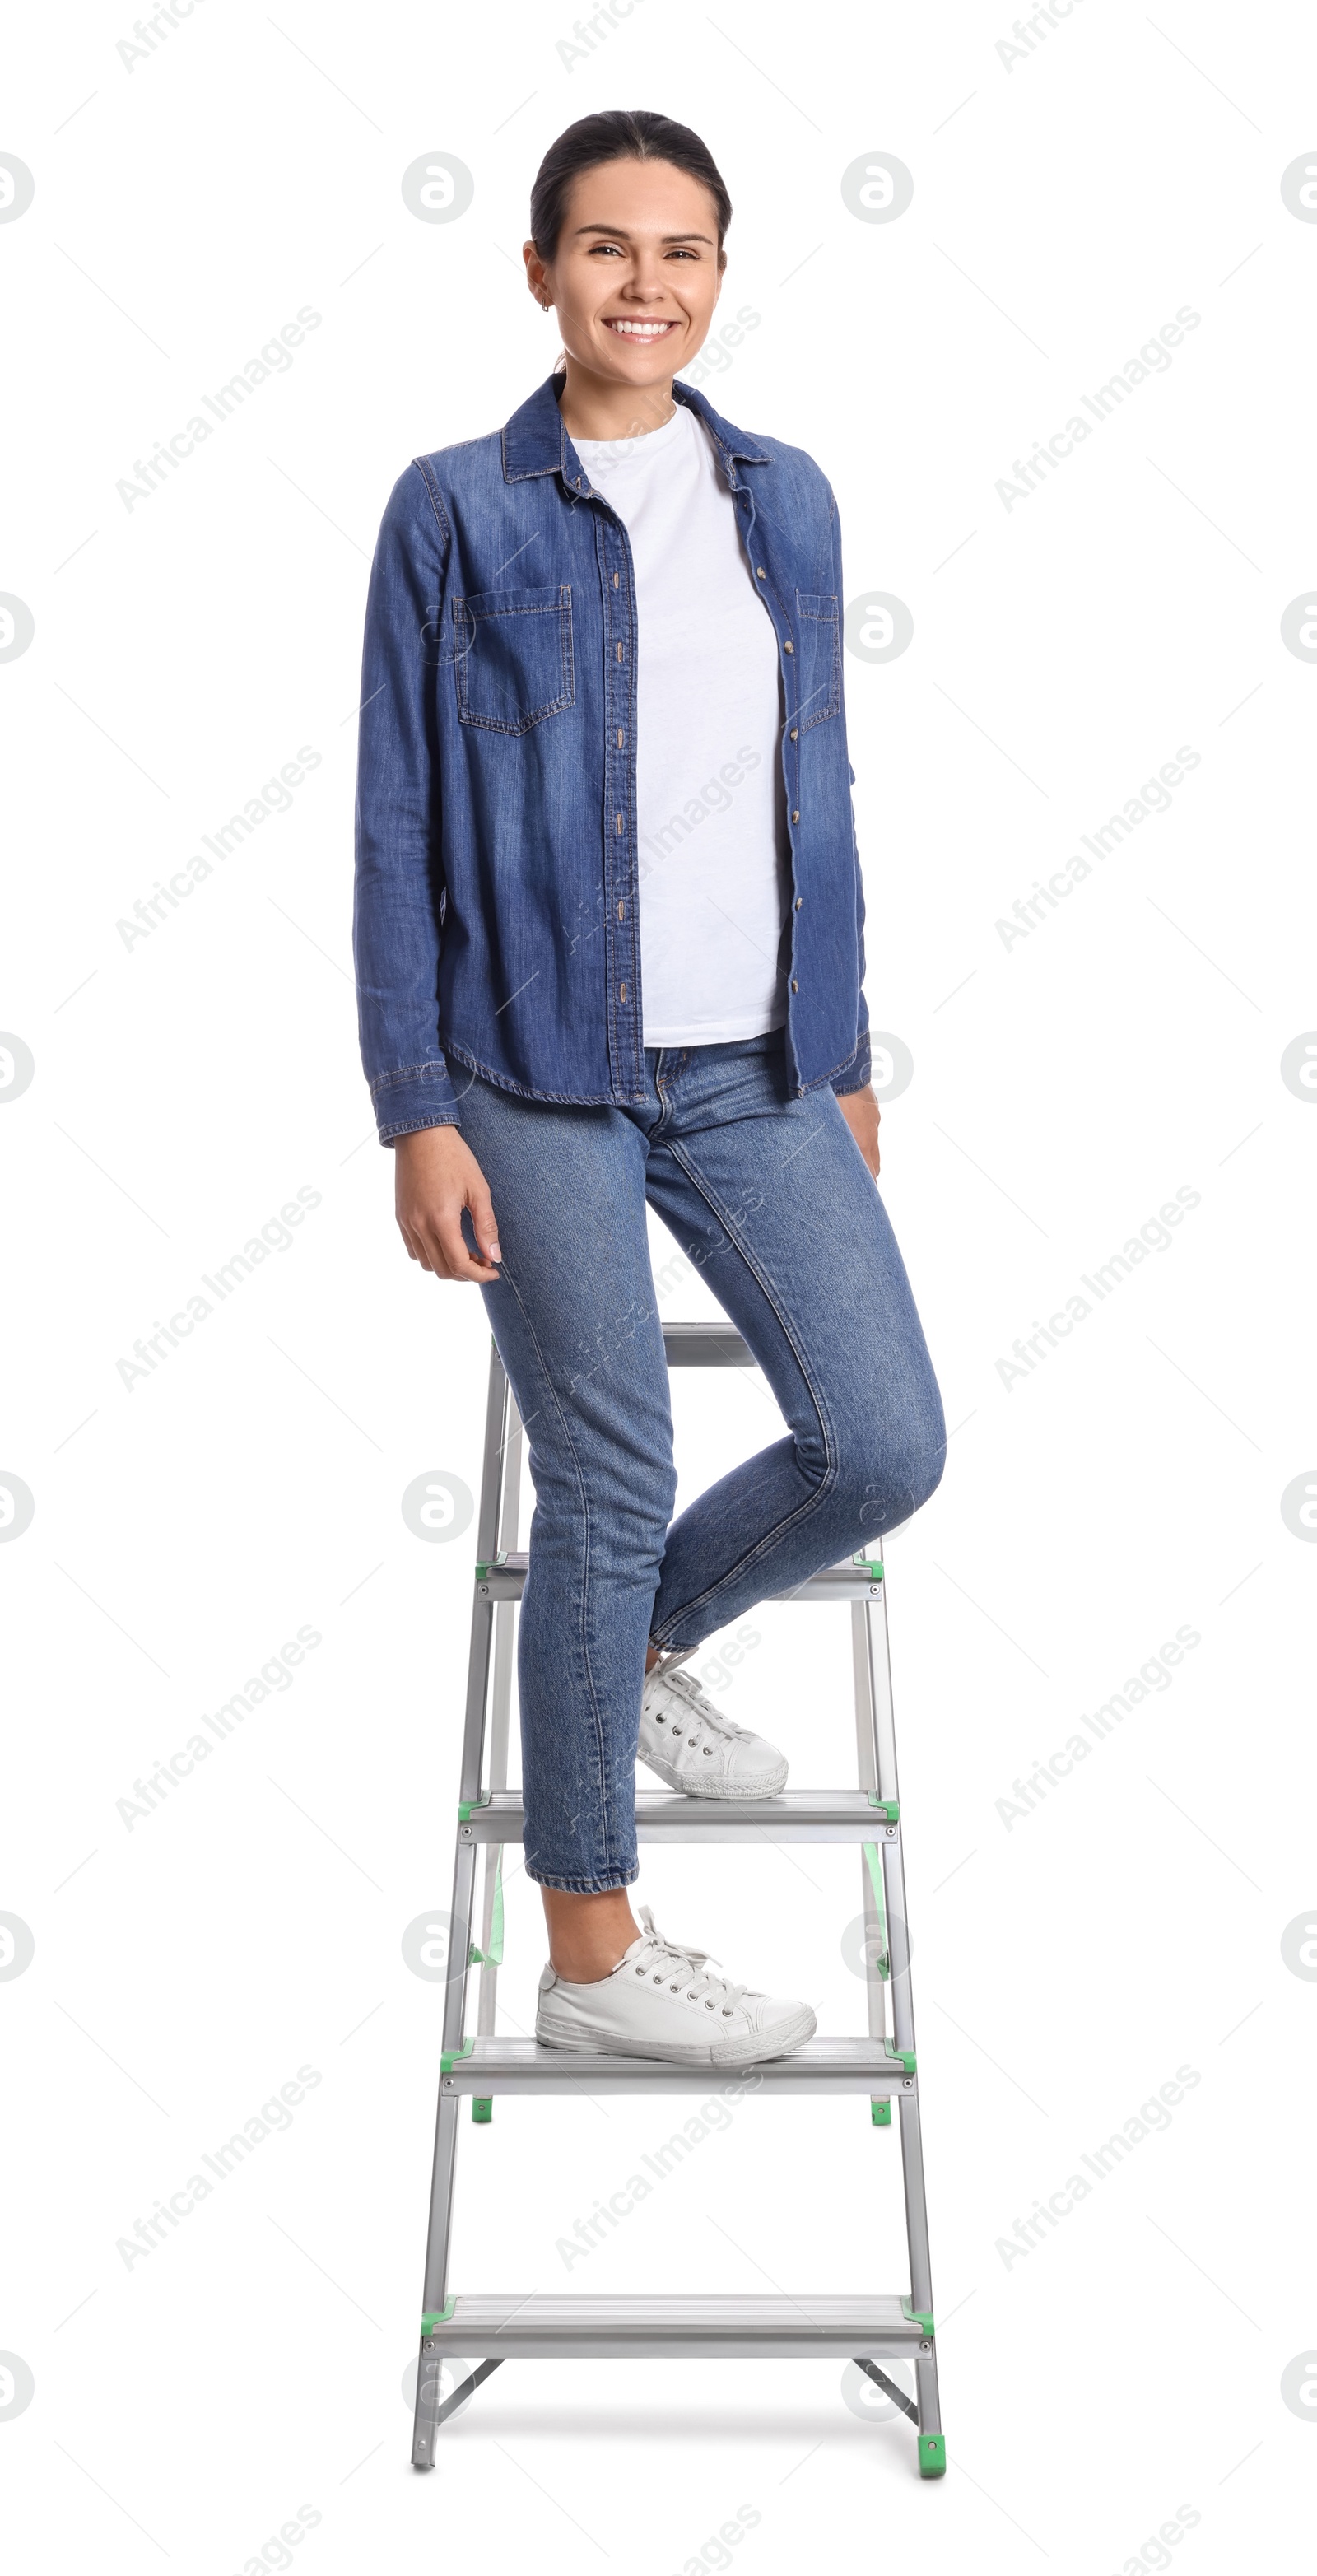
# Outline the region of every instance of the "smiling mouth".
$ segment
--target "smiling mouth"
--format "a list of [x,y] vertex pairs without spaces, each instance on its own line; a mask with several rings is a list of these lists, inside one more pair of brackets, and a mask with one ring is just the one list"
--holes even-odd
[[625,319],[621,317],[607,317],[604,326],[616,335],[644,343],[659,340],[677,327],[676,320],[644,319]]

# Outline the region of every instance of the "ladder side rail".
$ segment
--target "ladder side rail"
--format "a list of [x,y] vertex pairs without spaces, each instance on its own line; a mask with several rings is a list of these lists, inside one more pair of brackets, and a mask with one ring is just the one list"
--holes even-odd
[[[440,2074],[423,2289],[423,2314],[441,2311],[446,2304],[459,2102],[457,2091],[447,2091]],[[444,1994],[440,2051],[455,2053],[463,2043],[474,1905],[476,1845],[458,1836],[455,1858],[449,1944],[449,1975]],[[463,1803],[480,1796],[495,1605],[477,1584],[474,1598],[459,1793]],[[476,1525],[477,1560],[486,1563],[494,1555],[500,1520],[505,1463],[504,1430],[508,1404],[508,1382],[495,1344],[491,1341],[481,1483]],[[419,2358],[412,2459],[417,2468],[432,2467],[440,2396],[433,2351],[422,2332]]]
[[876,1724],[873,1717],[874,1700],[871,1670],[871,1642],[865,1602],[857,1600],[851,1603],[851,1630],[857,1729],[857,1784],[860,1789],[877,1793],[879,1789]]
[[[877,1792],[876,1738],[872,1718],[872,1692],[870,1672],[870,1643],[865,1603],[852,1602],[850,1618],[855,1695],[857,1745],[857,1786],[864,1791]],[[863,1956],[869,2036],[879,2040],[888,2036],[882,1963],[886,1950],[885,1924],[880,1911],[866,1847],[862,1843],[859,1851],[863,1920]]]
[[[935,2356],[920,2356],[915,2361],[916,2390],[918,2409],[918,2427],[921,2435],[939,2435],[942,2431],[938,2374]],[[921,2454],[921,2474],[924,2466]]]
[[[480,1796],[492,1632],[492,1599],[477,1586],[474,1603],[459,1794],[461,1802],[472,1802]],[[484,1441],[482,1479],[476,1529],[476,1561],[488,1564],[496,1550],[503,1465],[503,1435],[508,1396],[508,1384],[496,1347],[492,1346]]]
[[933,2306],[926,2202],[923,2174],[921,2129],[917,2091],[913,2088],[898,2095],[908,2245],[911,2270],[911,2302],[914,2310],[933,2314]]
[[[918,2091],[902,2087],[898,2098],[912,2309],[933,2316],[933,2300]],[[901,1828],[893,1831],[885,1829],[879,1841],[886,1898],[887,1938],[896,2047],[914,2052],[916,2044],[910,1973],[908,1926]],[[878,1603],[864,1604],[870,1679],[870,1705],[879,1792],[886,1800],[899,1800],[887,1606],[886,1575]],[[932,2336],[915,2361],[920,2437],[941,2434],[941,2423],[936,2356]]]
[[[490,1792],[503,1791],[507,1785],[511,1690],[515,1659],[517,1603],[500,1601],[495,1608],[493,1678],[488,1777]],[[487,1845],[482,1900],[480,1946],[482,1954],[477,2007],[477,2036],[488,2037],[495,2035],[498,1962],[490,1958],[503,1845]],[[515,1401],[509,1391],[503,1459],[502,1494],[498,1525],[498,1549],[516,1549],[519,1529],[521,1474],[524,1437]]]
[[[440,2075],[422,2300],[423,2314],[440,2313],[447,2303],[447,2280],[460,2098],[456,2090],[447,2090]],[[443,2021],[443,2049],[456,2051],[462,2043],[475,1879],[476,1846],[459,1843],[454,1870],[449,1982],[446,1988]],[[428,2469],[433,2463],[437,2411],[440,2400],[433,2352],[423,2331],[420,2346],[412,2457],[414,2466]]]
[[874,1763],[877,1778],[871,1783],[884,1801],[899,1801],[899,1793],[887,1607],[887,1579],[885,1569],[878,1599],[860,1605],[865,1613]]
[[[934,2315],[923,2170],[919,2106],[915,2092],[898,2096],[908,2244],[911,2273],[911,2310]],[[920,2435],[942,2433],[935,2340],[930,2334],[915,2360]]]
[[901,1827],[884,1825],[876,1842],[881,1858],[886,1920],[886,1945],[889,1968],[893,2030],[898,2049],[914,2052],[916,2045],[911,1983]]

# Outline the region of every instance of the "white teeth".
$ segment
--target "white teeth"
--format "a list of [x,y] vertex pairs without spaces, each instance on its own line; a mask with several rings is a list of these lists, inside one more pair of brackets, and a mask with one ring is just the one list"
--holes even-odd
[[663,336],[672,325],[665,322],[651,324],[616,320],[610,320],[607,327],[626,336],[653,338]]

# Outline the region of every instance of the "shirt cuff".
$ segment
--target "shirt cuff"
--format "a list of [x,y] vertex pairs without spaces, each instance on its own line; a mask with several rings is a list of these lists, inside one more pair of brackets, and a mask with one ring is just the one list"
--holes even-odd
[[452,1080],[443,1061],[378,1077],[370,1088],[382,1146],[391,1145],[398,1136],[445,1124],[460,1126],[460,1114]]
[[855,1056],[845,1069],[833,1079],[832,1086],[837,1097],[865,1089],[871,1082],[871,1049],[869,1033],[865,1031],[861,1037]]

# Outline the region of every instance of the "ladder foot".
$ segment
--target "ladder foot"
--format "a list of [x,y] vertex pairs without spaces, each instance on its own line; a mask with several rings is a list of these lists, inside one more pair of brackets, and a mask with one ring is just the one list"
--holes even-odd
[[492,2120],[492,2097],[472,2097],[472,2119],[475,2124],[489,2124]]
[[918,2438],[919,2473],[922,2478],[935,2478],[945,2474],[946,2466],[945,2435],[921,2433]]
[[891,2106],[890,2099],[871,2099],[871,2120],[873,2125],[884,2126],[891,2126]]

